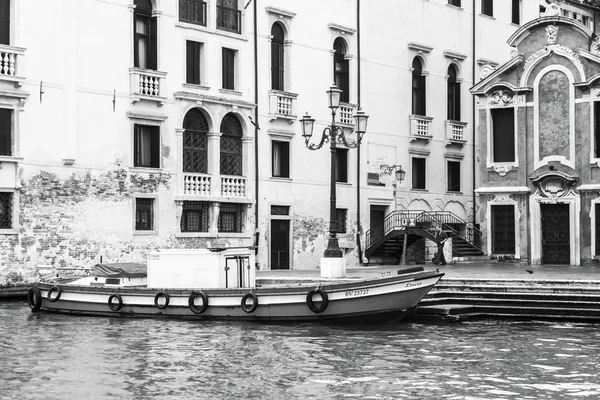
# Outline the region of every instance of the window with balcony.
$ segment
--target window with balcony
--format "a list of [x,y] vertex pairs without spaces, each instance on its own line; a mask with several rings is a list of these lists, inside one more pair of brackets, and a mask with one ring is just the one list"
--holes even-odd
[[447,161],[447,192],[461,192],[461,165],[459,161]]
[[160,168],[160,126],[154,126],[135,124],[134,127],[134,167]]
[[217,0],[217,28],[223,30],[239,33],[241,32],[241,12],[238,7],[238,0]]
[[201,0],[179,0],[179,21],[204,26],[206,26],[206,2]]
[[0,155],[5,156],[13,156],[12,141],[12,116],[13,110],[7,109],[0,109]]
[[454,65],[450,65],[448,69],[447,94],[448,98],[447,97],[448,105],[447,116],[448,120],[453,121],[460,121],[461,117],[460,112],[461,111],[460,106],[461,99],[460,94],[460,82],[458,81],[457,70]]
[[336,209],[337,231],[337,233],[343,233],[341,234],[347,233],[347,209]]
[[218,232],[242,233],[242,221],[243,213],[242,204],[234,203],[221,203],[219,208],[218,227]]
[[222,48],[222,88],[224,89],[235,90],[235,61],[236,51],[231,49],[226,48]]
[[514,24],[520,24],[521,1],[522,0],[512,0],[512,9],[511,22]]
[[481,13],[488,16],[493,17],[493,0],[482,0],[481,5]]
[[285,141],[277,141],[273,140],[272,143],[272,176],[280,178],[290,178],[289,169],[289,142]]
[[182,209],[182,213],[180,225],[181,232],[208,232],[209,228],[209,203],[201,201],[183,201]]
[[426,190],[426,159],[424,158],[412,157],[412,189]]
[[348,149],[337,148],[336,153],[336,166],[335,170],[336,182],[348,183]]
[[154,225],[155,224],[154,217],[154,207],[155,199],[151,198],[135,198],[135,231],[151,231],[155,230]]
[[272,39],[271,40],[271,85],[273,90],[284,90],[284,31],[280,23],[274,23],[271,30]]
[[201,84],[201,61],[202,43],[188,40],[186,43],[186,83],[193,84]]
[[349,62],[346,58],[347,47],[343,39],[337,38],[334,42],[334,83],[342,92],[339,101],[349,103]]
[[234,114],[230,113],[223,118],[220,129],[221,134],[220,147],[220,171],[221,175],[227,175],[242,176],[242,142],[243,130],[239,120]]
[[0,229],[13,229],[13,200],[14,194],[10,192],[0,192]]
[[11,0],[0,0],[0,44],[6,45],[10,45],[10,13],[10,6]]
[[412,65],[412,114],[415,115],[426,116],[426,77],[423,73],[423,67],[421,59],[418,57],[414,57]]
[[515,140],[514,117],[514,108],[498,108],[491,110],[492,126],[492,144],[493,148],[492,157],[493,162],[515,162]]
[[194,108],[187,112],[184,118],[183,125],[184,132],[183,135],[183,172],[196,173],[207,173],[207,135],[209,126],[206,118],[200,109]]
[[448,4],[453,5],[459,7],[461,7],[461,0],[448,0]]
[[157,18],[152,16],[152,4],[150,0],[135,0],[134,21],[134,66],[143,69],[157,70]]

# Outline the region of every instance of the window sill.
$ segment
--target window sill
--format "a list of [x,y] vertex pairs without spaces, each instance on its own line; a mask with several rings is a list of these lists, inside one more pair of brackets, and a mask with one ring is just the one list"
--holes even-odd
[[592,167],[596,167],[600,168],[600,158],[595,158],[590,160],[590,164]]
[[245,41],[248,41],[248,38],[244,34],[231,31],[225,30],[221,28],[218,28],[213,32],[217,35],[219,35],[237,39]]
[[183,83],[182,86],[187,89],[197,90],[201,90],[206,91],[210,90],[210,86],[205,85],[201,84]]
[[15,229],[0,229],[0,235],[18,235],[19,233],[19,231]]
[[336,181],[336,184],[339,185],[351,187],[353,183],[345,182]]
[[461,191],[446,191],[446,194],[449,195],[463,195],[463,192]]
[[418,192],[427,193],[430,191],[427,189],[411,188],[411,191]]
[[196,24],[180,21],[178,21],[174,26],[186,29],[190,29],[200,31],[213,33],[213,30],[204,25]]
[[288,177],[275,177],[273,176],[269,179],[273,181],[277,181],[287,183],[292,182],[292,178]]
[[493,16],[488,15],[486,14],[480,13],[479,15],[483,17],[489,18],[490,19],[495,20],[497,19]]
[[128,168],[130,172],[145,173],[153,173],[162,172],[162,168],[158,167],[141,167],[133,166]]
[[133,236],[154,236],[158,235],[158,231],[157,230],[143,231],[135,231],[134,229]]
[[461,11],[465,10],[464,9],[463,7],[454,5],[452,4],[446,3],[446,7],[447,6],[454,9]]
[[0,168],[1,168],[3,163],[12,163],[17,164],[23,161],[24,158],[22,157],[10,156],[0,156]]
[[254,237],[246,233],[234,233],[216,232],[218,233],[212,232],[179,232],[174,235],[177,238],[237,238],[250,239]]
[[218,92],[225,94],[229,94],[238,96],[242,96],[244,94],[240,91],[230,89],[226,89],[222,88],[218,90],[220,91]]

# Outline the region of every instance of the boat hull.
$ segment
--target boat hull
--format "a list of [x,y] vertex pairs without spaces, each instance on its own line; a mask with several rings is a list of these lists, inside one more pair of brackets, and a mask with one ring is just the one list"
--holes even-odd
[[[359,318],[367,316],[379,316],[386,319],[392,318],[399,319],[422,299],[444,274],[437,271],[425,271],[416,273],[347,283],[302,285],[284,285],[269,287],[225,289],[153,289],[136,287],[120,288],[93,287],[41,282],[35,287],[39,290],[39,310],[44,311],[70,314],[124,317],[168,317],[206,320],[215,319],[270,321],[302,321]],[[200,292],[208,295],[208,306],[202,311],[198,295],[190,307],[190,295]],[[327,298],[324,303],[320,295],[312,293],[319,288]],[[253,307],[253,296],[257,299],[258,306]],[[109,299],[112,295],[113,309],[109,305]],[[168,295],[168,305],[164,306],[166,296],[161,293]],[[58,289],[52,287],[60,287],[60,296],[56,299]],[[246,296],[245,308],[241,304]],[[50,300],[47,294],[52,290]]]

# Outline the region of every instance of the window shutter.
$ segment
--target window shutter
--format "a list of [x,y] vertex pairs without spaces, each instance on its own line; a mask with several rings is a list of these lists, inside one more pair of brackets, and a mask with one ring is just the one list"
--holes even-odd
[[201,43],[196,42],[192,41],[186,41],[186,82],[193,84],[200,84],[200,51]]
[[460,87],[460,83],[457,82],[453,84],[455,88],[454,91],[454,100],[455,104],[454,109],[454,117],[456,121],[460,121],[461,119],[461,102]]
[[10,0],[0,0],[0,44],[10,45]]
[[275,90],[281,90],[279,76],[280,65],[279,64],[280,57],[279,53],[280,49],[278,41],[273,40],[271,43],[271,67],[272,89]]
[[11,110],[7,109],[0,109],[0,155],[8,156],[12,156],[12,136],[11,132],[12,128],[12,114]]
[[281,173],[282,177],[284,177],[289,178],[290,174],[289,173],[289,143],[282,143],[281,148]]
[[151,149],[151,166],[156,168],[160,168],[160,126],[151,126],[151,144],[150,142]]
[[152,17],[154,18],[150,18],[150,22],[149,26],[150,28],[148,56],[149,56],[148,63],[148,68],[152,70],[157,70],[157,17]]
[[141,127],[135,123],[134,128],[134,166],[140,166],[141,158],[141,149],[142,145],[141,143],[142,139],[141,134]]

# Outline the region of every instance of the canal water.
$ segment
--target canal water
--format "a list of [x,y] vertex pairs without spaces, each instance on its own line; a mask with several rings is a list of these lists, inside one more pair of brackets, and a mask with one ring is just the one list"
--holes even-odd
[[353,399],[600,399],[600,328],[592,324],[557,322],[524,322],[487,320],[455,323],[388,323],[376,326],[321,325],[312,323],[272,325],[252,323],[74,317],[31,312],[25,303],[0,303],[0,399]]

